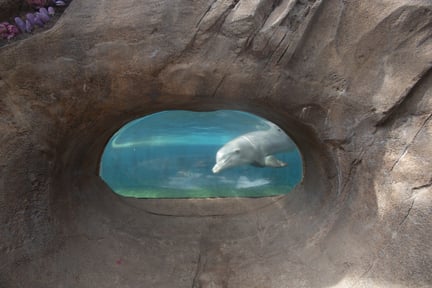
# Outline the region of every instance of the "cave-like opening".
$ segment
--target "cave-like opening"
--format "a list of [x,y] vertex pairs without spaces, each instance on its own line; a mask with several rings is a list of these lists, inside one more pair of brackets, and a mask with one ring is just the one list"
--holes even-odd
[[139,118],[127,123],[112,136],[105,147],[101,160],[99,174],[112,190],[122,196],[141,198],[204,198],[227,197],[260,197],[280,195],[288,193],[302,180],[303,172],[302,158],[298,148],[287,134],[274,123],[250,113],[236,110],[219,110],[208,112],[197,112],[182,110],[172,110],[159,112]]

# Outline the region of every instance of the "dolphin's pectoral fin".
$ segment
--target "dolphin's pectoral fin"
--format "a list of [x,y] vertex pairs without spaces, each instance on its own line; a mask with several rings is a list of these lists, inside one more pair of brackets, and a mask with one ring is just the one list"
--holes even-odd
[[249,164],[252,165],[252,166],[262,168],[267,166],[262,164],[262,163],[257,162],[253,162]]
[[277,158],[272,155],[271,155],[264,157],[265,166],[272,167],[284,167],[288,165],[288,164],[282,161],[277,159]]

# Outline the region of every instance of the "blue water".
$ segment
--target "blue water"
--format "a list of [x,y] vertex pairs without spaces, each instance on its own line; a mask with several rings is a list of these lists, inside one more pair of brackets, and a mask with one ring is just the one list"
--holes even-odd
[[239,111],[223,110],[211,112],[197,112],[176,110],[157,113],[131,121],[114,134],[106,146],[102,158],[100,168],[100,175],[113,191],[124,196],[140,198],[196,198],[219,197],[260,197],[287,193],[302,180],[302,160],[298,150],[274,155],[279,159],[288,163],[288,167],[278,168],[260,168],[248,165],[230,168],[217,174],[212,174],[212,168],[215,163],[215,155],[219,148],[232,139],[246,133],[258,130],[265,130],[269,128],[265,120],[249,113]]

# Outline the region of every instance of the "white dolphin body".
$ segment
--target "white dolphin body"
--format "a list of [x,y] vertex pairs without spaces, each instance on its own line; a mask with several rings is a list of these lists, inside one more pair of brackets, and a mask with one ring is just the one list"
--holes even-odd
[[276,125],[272,123],[266,123],[271,127],[267,130],[263,130],[247,133],[236,138],[226,143],[223,147],[219,149],[216,155],[216,163],[212,169],[212,173],[218,173],[223,170],[232,167],[249,164],[260,167],[284,167],[288,164],[275,158],[272,154],[294,150],[296,146],[292,140]]

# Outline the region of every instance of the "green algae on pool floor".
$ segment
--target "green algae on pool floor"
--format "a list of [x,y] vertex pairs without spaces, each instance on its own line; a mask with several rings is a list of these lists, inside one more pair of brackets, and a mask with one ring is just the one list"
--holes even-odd
[[216,198],[239,197],[245,197],[252,198],[276,196],[278,195],[287,194],[282,191],[291,191],[293,187],[274,187],[263,189],[229,189],[211,190],[201,189],[179,190],[168,188],[150,188],[132,189],[116,190],[116,193],[126,197],[136,198],[157,199],[171,199],[194,198]]

